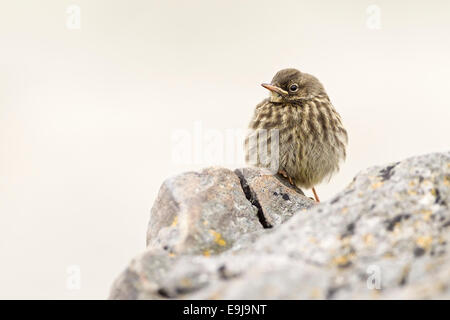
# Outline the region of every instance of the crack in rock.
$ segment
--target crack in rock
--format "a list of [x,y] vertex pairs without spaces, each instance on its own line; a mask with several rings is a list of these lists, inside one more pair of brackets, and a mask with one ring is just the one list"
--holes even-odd
[[262,207],[257,198],[253,193],[243,174],[240,171],[236,170],[235,173],[238,177],[240,181],[242,189],[247,199],[251,204],[257,208],[257,216],[261,224],[265,229],[274,227],[273,226],[273,225],[269,223],[264,215],[264,213]]

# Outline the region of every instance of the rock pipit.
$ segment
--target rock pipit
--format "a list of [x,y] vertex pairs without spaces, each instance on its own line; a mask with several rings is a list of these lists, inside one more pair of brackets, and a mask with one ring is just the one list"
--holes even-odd
[[[268,153],[275,149],[270,131],[274,129],[277,133],[277,147],[278,155],[277,172],[290,180],[291,184],[301,188],[312,188],[316,201],[320,202],[314,186],[338,171],[340,162],[346,158],[347,133],[342,123],[341,118],[333,106],[324,88],[317,78],[309,74],[301,72],[295,69],[285,69],[277,72],[270,84],[261,84],[265,88],[270,90],[270,97],[265,99],[256,106],[254,115],[249,125],[250,132],[245,141],[246,160],[251,164],[260,167],[267,167],[271,164],[261,160],[262,144]],[[267,134],[261,134],[264,130]],[[254,159],[252,163],[249,159]]]

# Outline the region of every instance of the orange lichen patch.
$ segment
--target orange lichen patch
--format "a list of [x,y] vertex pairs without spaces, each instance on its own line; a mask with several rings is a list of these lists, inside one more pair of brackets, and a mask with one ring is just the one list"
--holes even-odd
[[401,223],[399,222],[397,222],[394,226],[392,233],[396,235],[399,235],[401,232]]
[[394,258],[394,256],[392,252],[386,252],[383,256],[386,258]]
[[226,245],[226,241],[222,238],[221,234],[211,229],[208,231],[213,235],[215,243],[216,243],[220,246],[224,246]]
[[207,299],[210,300],[221,300],[223,299],[223,295],[222,292],[218,291],[213,292],[209,297],[205,298]]
[[204,224],[205,226],[209,224],[210,223],[206,220],[204,220],[203,222],[203,226]]
[[380,290],[372,290],[371,295],[372,295],[372,299],[379,299],[380,297]]
[[410,186],[412,187],[416,185],[416,182],[413,180],[412,179],[409,183],[409,187]]
[[344,214],[346,214],[348,212],[348,208],[346,207],[345,207],[341,209],[341,213]]
[[186,286],[191,286],[192,284],[191,280],[188,278],[184,278],[180,280],[181,284],[181,285],[185,286],[188,287]]
[[413,189],[410,189],[406,192],[408,192],[408,194],[413,196],[417,195],[417,191]]
[[316,238],[314,237],[310,237],[309,240],[309,242],[314,243],[314,244],[318,242]]
[[335,257],[332,261],[333,264],[338,266],[339,267],[344,267],[348,266],[351,262],[350,259],[350,255],[343,255],[341,256]]
[[371,245],[373,242],[373,235],[371,234],[365,234],[363,238],[365,244],[367,245]]
[[450,176],[446,175],[444,178],[444,183],[446,186],[450,186]]
[[423,216],[423,220],[425,221],[429,221],[432,214],[432,211],[430,210],[422,210],[421,213]]
[[172,252],[170,252],[169,255],[169,257],[175,257],[175,254]]
[[171,227],[175,227],[178,223],[178,216],[175,216],[172,222]]
[[376,189],[381,188],[379,187],[383,186],[384,182],[380,181],[376,182],[371,185],[371,188],[375,190]]
[[204,250],[203,252],[203,256],[208,257],[211,255],[210,251],[208,250]]
[[431,245],[432,241],[432,237],[430,236],[421,236],[416,240],[416,244],[422,248],[425,249],[429,249]]

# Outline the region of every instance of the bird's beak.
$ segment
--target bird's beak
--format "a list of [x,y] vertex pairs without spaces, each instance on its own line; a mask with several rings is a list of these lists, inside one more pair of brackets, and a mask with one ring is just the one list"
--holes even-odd
[[287,95],[288,93],[288,92],[276,86],[275,86],[268,84],[265,83],[261,84],[263,87],[273,92],[275,92],[281,95]]

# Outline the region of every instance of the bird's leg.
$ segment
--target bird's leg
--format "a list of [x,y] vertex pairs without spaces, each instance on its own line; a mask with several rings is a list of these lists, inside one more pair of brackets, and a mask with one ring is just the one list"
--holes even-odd
[[312,189],[315,199],[317,203],[321,203],[320,202],[319,198],[314,187]]
[[287,175],[286,171],[282,170],[279,170],[279,172],[277,172],[283,176],[288,179],[291,185],[295,186],[295,184],[293,182],[291,177]]

